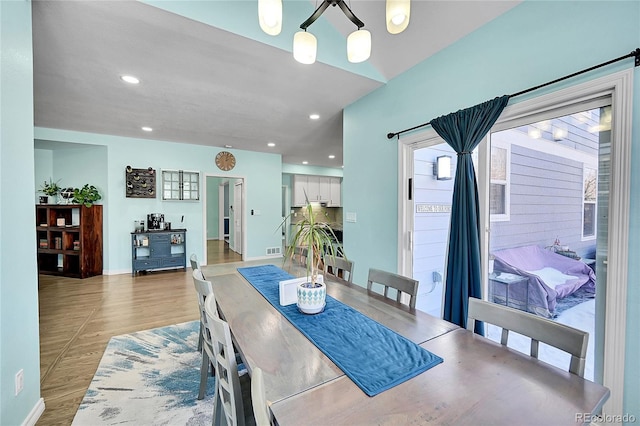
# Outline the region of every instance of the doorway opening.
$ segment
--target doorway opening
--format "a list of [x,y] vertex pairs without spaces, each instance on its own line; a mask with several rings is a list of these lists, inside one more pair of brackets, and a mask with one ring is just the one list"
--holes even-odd
[[207,265],[243,261],[243,250],[245,238],[244,187],[244,179],[235,177],[207,175],[205,179],[204,200],[204,224],[203,259],[202,264]]
[[[441,140],[434,140],[435,144],[417,147],[413,154],[414,160],[413,185],[413,236],[412,277],[420,282],[419,286],[416,307],[421,310],[437,317],[442,317],[442,311],[444,292],[444,275],[451,210],[451,205],[454,181],[450,177],[455,175],[455,162],[451,161],[457,155],[450,146]],[[441,162],[438,171],[438,158],[447,160]],[[444,166],[448,170],[441,170]]]
[[[607,159],[609,166],[607,208],[599,201],[585,200],[591,206],[583,206],[581,222],[585,222],[582,231],[591,232],[590,217],[597,213],[595,225],[596,239],[595,267],[596,271],[596,293],[600,294],[595,303],[595,335],[590,337],[594,344],[594,381],[601,383],[611,389],[611,396],[604,408],[604,412],[623,412],[627,283],[628,261],[630,161],[631,139],[633,69],[623,71],[507,106],[493,129],[494,133],[547,119],[611,105],[611,138],[609,149],[600,147],[597,174],[598,191],[605,178],[602,160]],[[414,153],[418,146],[436,145],[442,141],[432,128],[401,139],[398,149],[399,170],[398,189],[398,272],[411,277],[413,270],[414,228],[412,182],[414,178]],[[488,286],[491,222],[490,177],[491,157],[490,144],[485,141],[478,146],[475,159],[480,205],[481,251],[483,284],[483,294],[488,298]],[[587,170],[579,179],[581,186],[591,171]],[[501,214],[512,215],[516,212],[504,210]],[[606,253],[601,253],[601,247],[606,247]],[[500,184],[496,178],[493,184]],[[606,246],[599,243],[606,240]],[[581,196],[584,203],[584,191]]]

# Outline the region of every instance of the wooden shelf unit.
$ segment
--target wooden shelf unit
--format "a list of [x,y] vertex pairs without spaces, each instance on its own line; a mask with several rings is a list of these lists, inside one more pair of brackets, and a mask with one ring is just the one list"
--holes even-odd
[[103,214],[102,205],[95,205],[88,207],[77,204],[37,204],[36,209],[36,239],[38,258],[38,269],[40,274],[59,275],[80,278],[85,278],[102,274],[103,264]]

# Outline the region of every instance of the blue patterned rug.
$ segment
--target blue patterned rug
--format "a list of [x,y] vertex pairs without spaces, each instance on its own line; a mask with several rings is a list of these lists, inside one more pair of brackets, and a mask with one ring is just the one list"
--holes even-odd
[[199,386],[201,355],[197,348],[199,322],[195,321],[113,337],[109,342],[96,373],[78,410],[72,424],[77,426],[110,425],[210,425],[212,420],[213,400],[215,377],[209,377],[206,398],[198,402],[197,397]]

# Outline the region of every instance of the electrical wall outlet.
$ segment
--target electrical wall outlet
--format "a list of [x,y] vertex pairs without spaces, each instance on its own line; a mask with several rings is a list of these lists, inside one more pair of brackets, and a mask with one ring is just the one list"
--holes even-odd
[[21,369],[16,373],[15,378],[15,395],[17,396],[23,390],[24,386],[24,373],[23,369]]

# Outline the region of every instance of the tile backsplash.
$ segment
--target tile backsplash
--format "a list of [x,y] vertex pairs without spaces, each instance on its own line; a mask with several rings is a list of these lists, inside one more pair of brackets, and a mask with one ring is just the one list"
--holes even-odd
[[[334,229],[342,229],[343,219],[342,207],[325,207],[318,205],[312,204],[313,212],[317,215],[317,219],[328,222]],[[290,210],[295,213],[292,219],[292,223],[298,222],[306,211],[306,207],[294,207]]]

